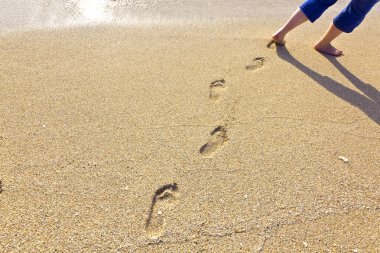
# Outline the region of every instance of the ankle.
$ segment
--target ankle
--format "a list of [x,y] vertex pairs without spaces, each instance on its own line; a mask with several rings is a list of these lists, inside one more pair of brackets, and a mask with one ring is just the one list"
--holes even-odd
[[280,39],[284,39],[286,34],[284,34],[284,33],[280,28],[280,30],[276,32],[273,36],[273,38]]
[[329,43],[324,42],[326,41],[318,41],[315,45],[315,47],[320,47],[328,45]]

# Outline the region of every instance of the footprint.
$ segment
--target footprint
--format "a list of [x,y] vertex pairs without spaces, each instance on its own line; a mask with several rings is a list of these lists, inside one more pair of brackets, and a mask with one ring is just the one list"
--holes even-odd
[[213,81],[210,85],[210,93],[209,98],[213,101],[215,102],[219,100],[226,87],[225,86],[225,81],[224,79],[220,79],[220,80]]
[[0,193],[2,193],[3,189],[2,181],[0,179]]
[[266,59],[263,57],[256,57],[253,61],[253,62],[249,64],[244,68],[247,70],[255,70],[260,68],[263,67]]
[[155,239],[163,235],[165,231],[166,222],[165,217],[171,206],[175,204],[178,198],[178,185],[175,183],[171,184],[168,184],[161,187],[157,190],[153,196],[152,202],[150,207],[148,219],[147,219],[145,228],[148,235],[150,238]]
[[204,156],[204,157],[211,158],[215,152],[223,146],[228,141],[227,130],[224,126],[218,126],[218,127],[214,129],[211,133],[211,137],[207,143],[200,148],[200,154]]

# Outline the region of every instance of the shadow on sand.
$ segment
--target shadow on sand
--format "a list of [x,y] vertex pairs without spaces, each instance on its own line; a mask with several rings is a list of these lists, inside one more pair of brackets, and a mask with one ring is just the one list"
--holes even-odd
[[344,100],[363,111],[367,116],[379,125],[380,125],[380,93],[375,87],[362,81],[343,66],[335,57],[325,56],[353,85],[363,92],[366,96],[363,95],[349,88],[327,76],[324,76],[314,71],[303,64],[291,55],[285,46],[277,46],[276,51],[279,57],[285,61],[286,61],[307,75],[321,86],[338,97]]

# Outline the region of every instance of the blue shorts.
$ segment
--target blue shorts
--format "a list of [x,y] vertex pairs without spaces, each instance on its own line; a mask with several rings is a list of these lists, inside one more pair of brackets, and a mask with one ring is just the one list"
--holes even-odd
[[[367,14],[379,0],[352,0],[348,5],[339,15],[334,18],[334,25],[340,30],[344,32],[349,33],[353,31],[364,19]],[[322,15],[324,11],[337,2],[337,0],[307,0],[299,7],[302,11],[308,18],[312,23],[316,20]]]

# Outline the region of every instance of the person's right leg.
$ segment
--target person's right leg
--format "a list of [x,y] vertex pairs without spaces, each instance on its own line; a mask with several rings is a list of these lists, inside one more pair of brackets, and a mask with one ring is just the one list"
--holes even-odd
[[283,45],[285,42],[284,37],[285,39],[286,34],[298,26],[309,20],[313,22],[319,18],[323,13],[327,9],[331,6],[336,3],[337,0],[306,0],[300,7],[300,8],[295,11],[291,17],[282,28],[277,31],[272,37],[272,40],[278,44]]

